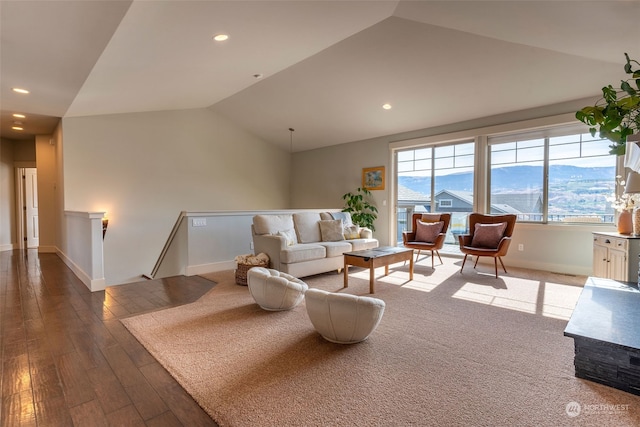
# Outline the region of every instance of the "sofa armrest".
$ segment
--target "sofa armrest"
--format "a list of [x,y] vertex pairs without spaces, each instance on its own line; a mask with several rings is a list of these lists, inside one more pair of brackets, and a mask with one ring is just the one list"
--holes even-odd
[[270,268],[281,271],[280,252],[287,247],[285,238],[277,235],[261,235],[253,234],[254,252],[257,253],[264,253],[268,255],[270,260]]
[[372,239],[373,237],[373,231],[367,228],[360,228],[360,238],[368,239]]

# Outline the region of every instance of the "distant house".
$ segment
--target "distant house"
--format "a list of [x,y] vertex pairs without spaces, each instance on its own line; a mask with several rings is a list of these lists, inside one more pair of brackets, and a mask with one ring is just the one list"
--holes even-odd
[[414,210],[418,210],[417,207],[423,208],[425,212],[429,211],[430,200],[430,196],[410,189],[402,185],[398,185],[398,195],[397,204],[398,208],[410,208]]
[[[514,209],[512,210],[505,210],[504,212],[523,213],[542,213],[542,197],[540,193],[503,193],[499,194],[491,194],[491,200],[492,214],[494,206],[505,206],[505,209]],[[496,211],[496,214],[503,211]],[[510,208],[506,208],[507,205]]]
[[[506,193],[491,195],[491,207],[490,212],[494,214],[513,213],[517,214],[522,213],[538,213],[542,212],[542,200],[540,194],[530,193]],[[436,194],[437,211],[462,212],[471,212],[473,208],[473,196],[471,192],[443,190]]]

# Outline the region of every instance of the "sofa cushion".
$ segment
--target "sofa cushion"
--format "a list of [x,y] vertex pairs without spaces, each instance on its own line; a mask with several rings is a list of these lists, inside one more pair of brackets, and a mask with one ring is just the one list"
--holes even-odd
[[321,233],[321,237],[323,242],[332,242],[344,240],[342,220],[320,220],[319,223]]
[[313,243],[322,241],[320,230],[319,222],[321,219],[320,214],[315,212],[304,212],[293,214],[293,220],[299,243]]
[[288,230],[279,231],[277,234],[285,238],[286,243],[287,247],[298,243],[297,241],[297,237],[294,229],[292,228]]
[[280,231],[290,230],[294,228],[293,218],[291,214],[281,214],[279,215],[255,215],[253,218],[253,222],[255,233],[260,235],[267,234],[276,234]]
[[285,250],[280,251],[280,261],[283,263],[288,264],[325,258],[326,256],[326,249],[323,245],[309,244],[299,244],[290,246]]
[[352,246],[349,242],[342,240],[344,241],[326,242],[319,243],[326,248],[326,257],[329,258],[340,256],[342,256],[344,253],[352,251]]

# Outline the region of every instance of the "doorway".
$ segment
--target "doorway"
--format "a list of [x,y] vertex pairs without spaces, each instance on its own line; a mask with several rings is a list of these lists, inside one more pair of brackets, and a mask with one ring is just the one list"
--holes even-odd
[[17,236],[19,249],[26,249],[37,248],[39,245],[38,203],[37,169],[29,167],[20,167],[16,169],[16,194],[17,202],[16,206],[17,212]]

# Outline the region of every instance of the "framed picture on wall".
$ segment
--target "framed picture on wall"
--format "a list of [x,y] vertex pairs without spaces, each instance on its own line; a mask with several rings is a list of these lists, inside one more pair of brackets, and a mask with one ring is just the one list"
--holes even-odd
[[362,186],[369,190],[385,190],[385,166],[377,166],[379,167],[363,168],[362,175]]

